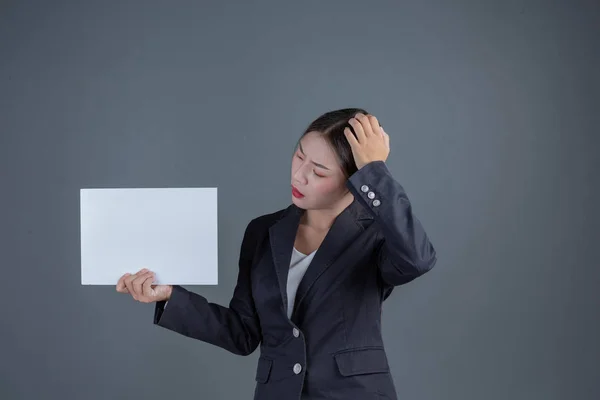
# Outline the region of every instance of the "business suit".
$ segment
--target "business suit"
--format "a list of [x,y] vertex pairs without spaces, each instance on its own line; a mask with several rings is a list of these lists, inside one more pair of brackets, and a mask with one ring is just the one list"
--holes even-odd
[[156,305],[154,323],[184,335],[216,345],[236,354],[249,355],[261,344],[256,374],[255,400],[321,399],[397,399],[381,335],[381,305],[395,287],[411,281],[431,269],[436,261],[435,251],[418,219],[413,215],[410,203],[403,188],[393,177],[383,160],[366,164],[348,179],[347,185],[356,199],[336,218],[299,285],[291,319],[286,316],[287,299],[286,288],[287,274],[296,233],[303,210],[293,204],[285,209],[253,219],[246,228],[241,246],[238,281],[228,308],[209,302],[202,296],[175,285],[167,308],[162,301]]

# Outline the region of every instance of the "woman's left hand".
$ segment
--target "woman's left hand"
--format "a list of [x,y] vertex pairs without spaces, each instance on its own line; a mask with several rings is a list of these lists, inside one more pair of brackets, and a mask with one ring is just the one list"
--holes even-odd
[[356,138],[349,128],[345,128],[344,133],[351,146],[355,162],[358,169],[373,161],[386,161],[390,151],[389,142],[389,136],[380,125],[376,117],[372,115],[367,116],[359,112],[355,117],[350,119],[349,123],[355,130]]

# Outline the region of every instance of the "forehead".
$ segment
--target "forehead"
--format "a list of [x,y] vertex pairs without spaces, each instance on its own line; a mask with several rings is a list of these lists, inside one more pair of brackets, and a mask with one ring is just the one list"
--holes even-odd
[[339,164],[337,155],[330,145],[320,132],[309,132],[301,138],[298,144],[298,149],[314,162],[323,165],[332,171],[341,170],[341,166]]
[[314,157],[318,157],[335,158],[335,153],[326,140],[323,135],[317,132],[309,132],[301,138],[298,144],[298,147],[305,152],[307,156]]

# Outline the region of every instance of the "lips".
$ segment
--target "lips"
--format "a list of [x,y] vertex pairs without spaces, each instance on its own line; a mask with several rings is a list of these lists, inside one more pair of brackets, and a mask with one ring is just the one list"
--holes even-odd
[[297,189],[293,186],[292,187],[292,195],[297,198],[301,198],[305,196]]

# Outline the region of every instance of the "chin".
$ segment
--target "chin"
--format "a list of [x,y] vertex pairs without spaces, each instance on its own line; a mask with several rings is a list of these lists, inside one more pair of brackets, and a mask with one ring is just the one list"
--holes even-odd
[[304,201],[304,199],[299,199],[293,196],[292,197],[292,202],[298,207],[302,209],[307,210],[308,209],[307,205]]

